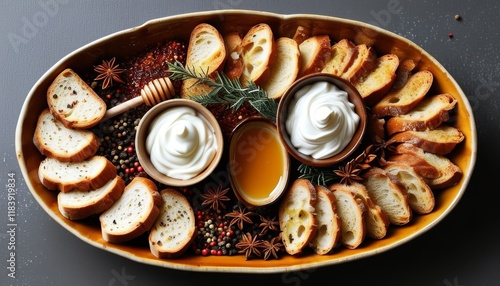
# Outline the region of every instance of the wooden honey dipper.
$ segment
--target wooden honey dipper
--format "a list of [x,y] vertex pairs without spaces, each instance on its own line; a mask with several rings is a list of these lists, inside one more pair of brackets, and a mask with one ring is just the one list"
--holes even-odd
[[144,103],[148,106],[153,106],[165,100],[173,98],[175,95],[175,91],[171,81],[168,77],[161,78],[155,79],[149,82],[142,88],[141,92],[141,96],[138,96],[131,99],[113,107],[107,110],[102,120],[103,121],[111,118],[115,116],[138,106]]

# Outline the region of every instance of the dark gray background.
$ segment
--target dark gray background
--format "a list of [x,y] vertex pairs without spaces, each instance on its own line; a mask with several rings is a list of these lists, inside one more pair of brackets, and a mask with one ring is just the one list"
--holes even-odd
[[[500,9],[496,0],[470,1],[351,0],[347,1],[267,1],[248,3],[241,0],[169,1],[139,1],[109,0],[104,1],[46,0],[4,1],[0,14],[1,95],[0,154],[0,280],[0,285],[217,285],[254,285],[264,283],[268,285],[434,285],[446,286],[500,285],[500,239],[498,174],[499,110],[500,71],[498,45],[500,41]],[[15,157],[14,134],[19,112],[27,94],[39,77],[62,57],[85,44],[114,32],[141,24],[150,19],[183,13],[229,8],[260,10],[285,14],[300,13],[320,14],[358,20],[371,23],[399,34],[415,42],[440,61],[461,86],[469,98],[476,118],[479,147],[478,159],[472,179],[463,198],[450,215],[434,228],[417,239],[398,248],[373,257],[349,263],[307,271],[268,275],[243,275],[223,273],[193,273],[143,265],[87,245],[54,222],[35,201],[24,183]],[[7,277],[7,226],[6,193],[3,188],[11,171],[17,177],[17,279]],[[14,35],[22,36],[27,21],[33,23],[34,19],[45,20],[19,44],[14,44],[9,40]],[[454,14],[460,14],[463,20],[455,21]],[[398,6],[398,13],[388,8],[393,5]],[[453,33],[454,37],[450,40],[448,33]]]

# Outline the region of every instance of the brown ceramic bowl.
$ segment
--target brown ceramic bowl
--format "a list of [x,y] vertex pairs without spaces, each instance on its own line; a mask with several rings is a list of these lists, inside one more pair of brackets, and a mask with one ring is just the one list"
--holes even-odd
[[[366,129],[367,113],[362,97],[354,86],[347,81],[339,77],[333,75],[321,73],[315,73],[303,77],[292,84],[283,96],[278,106],[277,121],[277,126],[280,138],[290,154],[299,161],[305,164],[316,167],[321,167],[333,165],[343,161],[355,152],[362,141]],[[349,101],[354,105],[354,111],[359,117],[359,123],[355,132],[349,143],[345,146],[343,150],[330,157],[322,159],[318,159],[300,152],[291,142],[290,135],[286,128],[286,122],[289,111],[289,105],[294,98],[296,93],[301,89],[316,82],[327,82],[336,86],[341,90],[347,92]]]
[[[147,174],[157,181],[168,186],[189,186],[198,183],[210,175],[217,166],[222,156],[223,150],[223,140],[221,128],[213,115],[210,111],[200,104],[188,99],[170,99],[156,105],[147,112],[141,119],[136,134],[135,143],[137,156],[141,165]],[[179,179],[168,176],[159,171],[151,161],[150,156],[146,149],[146,139],[149,134],[150,125],[156,117],[174,107],[189,107],[195,110],[197,115],[201,116],[205,121],[213,130],[217,145],[217,152],[209,165],[197,175],[189,179]]]

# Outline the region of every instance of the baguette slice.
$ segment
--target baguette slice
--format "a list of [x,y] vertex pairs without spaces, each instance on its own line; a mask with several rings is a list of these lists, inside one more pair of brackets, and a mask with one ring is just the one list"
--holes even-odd
[[94,155],[97,151],[100,145],[100,141],[94,133],[88,130],[67,128],[58,120],[54,117],[47,107],[39,116],[33,138],[33,143],[42,155],[52,157],[62,162],[75,162],[82,161]]
[[456,145],[463,141],[465,137],[463,133],[457,128],[444,124],[443,124],[431,130],[428,129],[423,131],[406,131],[394,134],[388,141],[388,145],[394,142],[401,143],[409,143],[421,148],[425,151],[435,154],[444,155],[448,154],[454,149]]
[[422,131],[428,129],[434,129],[449,119],[449,111],[455,107],[457,101],[452,95],[445,93],[425,98],[410,111],[406,114],[392,117],[387,120],[386,129],[388,134],[391,135],[398,132],[409,131],[411,130],[416,131]]
[[59,192],[57,197],[58,201],[58,208],[61,214],[68,219],[73,220],[78,220],[86,218],[96,214],[102,213],[114,204],[114,202],[120,198],[125,188],[125,183],[120,176],[116,176],[115,178],[110,180],[102,187],[95,190],[83,191]]
[[372,48],[364,44],[360,44],[356,46],[355,56],[351,63],[347,68],[341,75],[341,77],[351,82],[356,82],[371,71],[372,71],[375,66],[377,59],[376,55]]
[[400,163],[388,163],[384,168],[385,171],[395,176],[406,187],[408,195],[408,201],[410,206],[413,211],[419,214],[425,214],[429,213],[434,209],[435,203],[434,195],[431,189],[420,175],[409,165]]
[[304,249],[313,239],[317,231],[317,220],[314,214],[317,197],[316,190],[309,180],[303,179],[296,179],[288,189],[280,203],[279,208],[279,222],[282,233],[283,242],[286,252],[291,255],[301,254]]
[[341,222],[336,212],[336,202],[335,197],[330,190],[322,186],[316,185],[317,199],[315,207],[317,222],[317,231],[315,236],[311,243],[311,245],[316,254],[323,255],[328,253],[338,244],[340,237],[340,228]]
[[347,249],[355,249],[364,241],[366,234],[366,228],[365,215],[366,209],[362,201],[358,199],[347,189],[345,184],[335,183],[329,187],[336,199],[336,207],[337,213],[341,221],[341,242]]
[[332,45],[331,50],[331,55],[329,60],[325,64],[321,72],[331,74],[337,76],[341,76],[348,66],[350,66],[357,53],[356,46],[354,43],[347,39],[343,39]]
[[370,197],[387,215],[391,224],[398,225],[404,225],[410,222],[413,214],[409,204],[405,187],[392,175],[380,168],[376,167],[371,167],[363,176],[364,180],[363,182]]
[[105,241],[113,243],[120,243],[131,240],[150,230],[152,226],[159,214],[159,209],[163,203],[162,198],[158,192],[155,183],[149,179],[142,177],[136,177],[126,186],[122,195],[111,207],[99,216],[101,227],[102,236]]
[[243,70],[239,80],[243,86],[247,86],[251,80],[257,85],[262,84],[269,77],[272,64],[275,58],[276,48],[273,32],[270,27],[270,26],[264,23],[260,23],[252,27],[245,35],[242,40],[241,47],[241,56],[243,60]]
[[[216,28],[209,24],[205,23],[200,23],[191,31],[185,66],[190,69],[192,69],[197,73],[203,74],[205,73],[210,77],[214,76],[216,72],[217,72],[224,68],[224,64],[226,59],[226,49],[224,40]],[[204,94],[210,92],[212,88],[205,84],[195,84],[197,80],[195,79],[186,79],[188,80],[183,80],[181,90],[181,97],[187,98]]]
[[105,102],[94,92],[92,88],[85,83],[72,69],[67,68],[56,77],[47,90],[47,102],[50,110],[54,117],[58,119],[63,125],[69,128],[80,128],[84,129],[92,127],[99,123],[104,116],[107,108]]
[[399,66],[396,72],[396,78],[394,82],[393,87],[394,89],[398,89],[402,88],[407,81],[408,79],[411,75],[417,64],[414,60],[410,59],[405,59],[401,61]]
[[172,258],[177,257],[185,252],[196,237],[195,214],[189,202],[184,196],[174,189],[167,188],[161,191],[160,193],[163,200],[163,204],[160,209],[160,213],[151,229],[149,240],[150,251],[157,257],[162,258]]
[[429,71],[423,70],[417,72],[410,77],[403,86],[402,88],[392,91],[385,96],[376,104],[372,108],[374,113],[379,117],[392,116],[396,116],[408,113],[411,110],[422,100],[429,90],[433,82],[433,74]]
[[366,235],[371,238],[376,239],[381,239],[385,237],[387,233],[389,225],[389,220],[387,216],[383,211],[370,197],[364,185],[360,183],[355,182],[350,185],[347,185],[343,188],[354,194],[354,196],[362,201],[365,206],[366,210],[365,222],[366,224]]
[[293,40],[299,45],[308,38],[311,37],[312,31],[310,28],[308,28],[299,25],[296,29],[296,30],[293,36],[292,37]]
[[298,78],[302,77],[309,74],[322,71],[326,63],[331,57],[331,48],[330,39],[328,35],[317,35],[308,38],[299,45],[300,56],[301,60],[300,68]]
[[271,72],[269,78],[260,86],[266,91],[269,98],[279,99],[290,85],[296,80],[300,66],[300,52],[297,44],[293,39],[282,37],[276,40],[276,58],[271,68]]
[[396,77],[396,71],[399,65],[399,59],[397,55],[393,54],[387,54],[378,58],[372,71],[365,76],[356,81],[354,85],[363,98],[366,105],[371,106],[378,102],[391,88]]
[[224,36],[224,40],[226,49],[226,56],[227,58],[225,62],[224,73],[232,80],[237,78],[239,79],[243,71],[243,60],[241,56],[241,46],[242,38],[238,32],[230,32]]
[[433,154],[429,152],[425,152],[423,149],[408,143],[403,143],[396,146],[394,151],[396,154],[388,157],[388,161],[393,161],[405,163],[415,168],[418,174],[422,176],[431,189],[443,189],[457,184],[462,177],[463,174],[460,168],[449,159],[443,155]]
[[83,191],[94,190],[100,188],[116,176],[116,167],[107,159],[103,156],[94,156],[86,160],[78,162],[63,162],[51,157],[47,157],[40,163],[38,173],[41,182],[48,190],[58,190],[62,192],[68,192],[76,190]]

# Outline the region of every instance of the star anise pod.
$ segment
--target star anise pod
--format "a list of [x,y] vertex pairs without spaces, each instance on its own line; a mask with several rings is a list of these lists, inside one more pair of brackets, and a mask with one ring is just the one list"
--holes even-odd
[[250,217],[251,216],[255,215],[255,213],[247,210],[246,208],[241,208],[243,207],[238,206],[238,209],[226,214],[225,216],[234,218],[230,221],[229,227],[230,227],[235,224],[237,225],[240,230],[242,230],[244,222],[251,224],[253,224],[253,222]]
[[353,183],[355,181],[361,181],[362,179],[359,175],[362,170],[354,160],[350,160],[345,166],[340,166],[338,170],[336,170],[332,171],[338,176],[342,178],[341,179],[340,183],[349,185]]
[[276,217],[269,219],[261,215],[260,216],[261,223],[259,224],[259,228],[261,228],[261,230],[259,234],[259,236],[262,236],[266,234],[270,230],[278,230],[279,224],[279,223],[276,219]]
[[281,239],[281,234],[277,235],[279,236],[274,237],[269,241],[264,241],[263,244],[263,248],[264,260],[268,260],[272,255],[275,259],[278,259],[278,253],[282,251],[284,247],[284,246]]
[[210,209],[211,208],[216,211],[219,209],[219,206],[223,208],[227,208],[226,207],[223,202],[225,201],[229,201],[231,199],[225,195],[228,192],[229,188],[224,189],[223,190],[221,185],[219,185],[217,189],[212,189],[214,188],[209,187],[206,194],[201,194],[201,197],[205,199],[202,203],[202,205],[210,205]]
[[374,145],[369,145],[362,153],[355,158],[355,162],[357,163],[359,168],[363,170],[370,168],[372,163],[377,157],[377,155],[372,153],[372,151],[374,147]]
[[102,85],[102,89],[106,89],[108,86],[112,86],[113,85],[113,81],[121,83],[123,83],[123,81],[120,77],[119,75],[125,71],[125,69],[120,69],[118,64],[115,65],[115,58],[114,56],[111,60],[107,61],[103,60],[101,65],[96,66],[94,67],[94,71],[98,72],[100,74],[93,80],[103,80]]
[[252,254],[258,256],[259,258],[261,254],[260,250],[263,246],[263,241],[261,240],[257,240],[257,236],[252,236],[248,231],[247,233],[242,235],[241,239],[235,246],[240,249],[238,253],[245,253],[245,256],[247,260],[249,259]]

